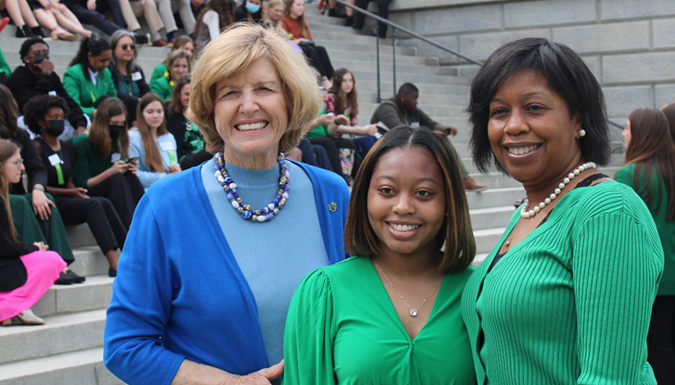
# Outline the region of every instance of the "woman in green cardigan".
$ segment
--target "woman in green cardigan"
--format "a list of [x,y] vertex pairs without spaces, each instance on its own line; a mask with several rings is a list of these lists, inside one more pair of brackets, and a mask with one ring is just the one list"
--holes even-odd
[[656,227],[647,207],[632,189],[596,171],[596,164],[604,165],[610,160],[609,133],[601,87],[582,59],[568,47],[542,38],[527,38],[504,44],[489,57],[473,80],[468,110],[473,125],[471,143],[473,159],[481,172],[486,172],[494,165],[523,184],[527,198],[513,216],[499,242],[469,279],[462,297],[462,312],[470,337],[478,383],[494,385],[531,384],[656,384],[653,372],[647,361],[647,339],[651,310],[663,269],[663,252]]
[[673,348],[671,326],[675,311],[675,145],[670,133],[668,121],[661,111],[654,109],[641,109],[632,111],[623,134],[627,150],[624,167],[618,170],[615,177],[616,181],[629,186],[641,197],[653,216],[664,252],[664,273],[653,305],[648,338],[648,358],[659,384],[675,384],[675,353]]
[[167,69],[167,63],[170,57],[171,53],[177,50],[182,50],[189,56],[190,60],[190,67],[194,66],[194,42],[188,35],[183,35],[176,38],[176,40],[172,46],[171,51],[167,55],[165,61],[155,67],[153,71],[151,76],[150,81],[163,77]]
[[170,53],[169,58],[167,61],[167,70],[162,77],[151,80],[150,85],[151,91],[158,95],[163,101],[169,101],[172,97],[175,84],[181,76],[185,75],[191,71],[190,58],[183,50],[177,50]]
[[110,44],[105,40],[97,36],[83,39],[78,52],[71,62],[70,67],[65,73],[63,79],[63,85],[69,96],[79,104],[83,112],[93,119],[94,104],[99,97],[105,95],[112,97],[117,97],[117,93],[108,67],[112,54]]

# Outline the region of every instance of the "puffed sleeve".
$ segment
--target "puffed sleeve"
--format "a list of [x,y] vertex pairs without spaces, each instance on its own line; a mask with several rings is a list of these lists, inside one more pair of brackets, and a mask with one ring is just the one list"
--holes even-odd
[[663,267],[663,253],[655,226],[644,204],[633,197],[631,206],[624,204],[622,209],[590,217],[581,225],[573,236],[573,252],[572,271],[574,279],[574,290],[578,329],[577,340],[580,369],[577,384],[642,384],[641,374],[652,372],[646,365],[646,338],[650,322],[651,306],[655,298]]
[[285,366],[282,385],[318,384],[327,385],[335,384],[333,365],[333,329],[332,325],[333,311],[333,302],[332,291],[329,279],[320,268],[305,277],[298,286],[294,294],[290,305],[284,333],[284,354]]
[[169,321],[172,306],[173,292],[177,284],[172,277],[172,266],[164,246],[163,236],[155,215],[152,200],[145,194],[139,203],[119,262],[118,275],[113,284],[113,295],[107,313],[104,340],[104,361],[107,368],[124,382],[130,384],[155,384],[170,385],[185,357],[163,348],[166,325]]

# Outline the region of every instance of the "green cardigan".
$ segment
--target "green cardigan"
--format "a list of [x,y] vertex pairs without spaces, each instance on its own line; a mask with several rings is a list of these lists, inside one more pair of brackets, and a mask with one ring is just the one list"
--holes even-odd
[[168,101],[172,98],[173,92],[173,88],[170,84],[169,80],[164,76],[160,77],[150,81],[150,88],[152,92],[156,94],[164,101]]
[[153,71],[150,81],[151,82],[154,80],[164,77],[164,73],[168,70],[165,64],[158,64]]
[[[87,132],[72,138],[72,142],[77,149],[78,155],[73,170],[73,182],[77,187],[88,188],[87,183],[89,179],[102,173],[112,166],[112,153],[106,157],[102,156],[95,148],[90,140]],[[126,160],[126,155],[122,154],[120,160]]]
[[653,372],[647,361],[647,336],[653,304],[663,268],[663,252],[656,227],[646,206],[637,194],[627,186],[613,181],[606,181],[593,186],[576,188],[560,199],[547,220],[511,249],[489,270],[496,254],[520,217],[520,210],[516,210],[504,234],[495,248],[469,279],[462,297],[462,314],[469,333],[478,383],[494,385],[532,384],[540,385],[553,384],[657,384]]
[[91,79],[88,70],[80,64],[76,64],[68,69],[64,74],[63,79],[63,85],[66,91],[77,104],[81,107],[82,111],[86,114],[93,120],[93,114],[94,108],[93,106],[97,99],[104,95],[112,97],[117,97],[117,93],[113,83],[111,74],[108,68],[97,74],[97,83],[95,87]]
[[[675,221],[666,221],[667,210],[669,203],[665,184],[658,180],[656,176],[656,172],[654,169],[652,179],[651,188],[654,198],[650,209],[659,234],[664,253],[664,271],[657,295],[665,295],[670,296],[675,295]],[[618,170],[615,176],[616,181],[630,186],[642,199],[647,205],[648,201],[647,191],[645,187],[646,181],[642,180],[639,186],[634,186],[634,180],[635,164],[631,164]],[[659,194],[662,198],[660,206],[658,210]]]

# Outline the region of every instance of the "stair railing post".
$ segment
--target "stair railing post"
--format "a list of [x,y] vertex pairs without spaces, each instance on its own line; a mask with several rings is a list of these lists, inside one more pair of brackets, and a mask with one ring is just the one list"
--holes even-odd
[[397,40],[395,36],[396,29],[392,26],[393,46],[392,44],[393,60],[393,94],[396,95],[397,93],[396,86],[397,88],[396,79],[396,48]]
[[380,54],[379,33],[379,23],[376,29],[375,35],[376,39],[377,55],[377,102],[378,104],[382,102],[381,95],[380,72]]

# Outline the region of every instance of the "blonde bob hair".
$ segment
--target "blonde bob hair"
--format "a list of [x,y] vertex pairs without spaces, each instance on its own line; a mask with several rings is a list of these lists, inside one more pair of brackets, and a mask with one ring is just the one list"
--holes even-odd
[[310,128],[310,124],[318,115],[322,106],[322,99],[316,83],[317,76],[315,71],[309,67],[303,55],[294,52],[287,41],[274,32],[257,25],[239,23],[232,26],[205,47],[192,73],[192,84],[188,114],[189,119],[199,127],[206,143],[206,150],[213,153],[221,149],[224,143],[217,131],[214,112],[215,104],[216,84],[222,80],[235,77],[244,72],[254,61],[263,56],[268,58],[275,66],[279,74],[285,99],[289,122],[279,144],[281,151],[288,151],[295,147]]

